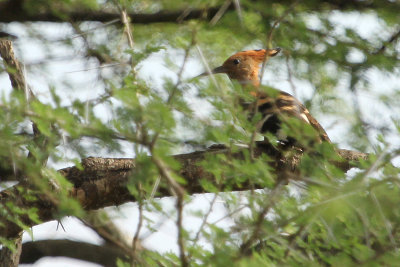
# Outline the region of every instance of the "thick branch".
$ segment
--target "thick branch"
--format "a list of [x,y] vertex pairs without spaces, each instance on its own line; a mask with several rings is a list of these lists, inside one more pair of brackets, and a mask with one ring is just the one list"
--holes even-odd
[[[51,12],[51,9],[43,5],[36,7],[37,11],[32,9],[32,5],[23,6],[28,1],[20,0],[0,1],[0,22],[8,23],[13,22],[35,22],[40,21],[51,22],[80,21],[93,21],[106,22],[120,18],[120,13],[108,10],[87,10],[73,7],[66,10],[60,10],[56,13]],[[168,11],[164,10],[154,13],[128,13],[133,23],[139,23],[144,24],[166,22],[178,23],[183,21],[195,19],[204,19],[209,20],[213,18],[222,6],[208,8],[185,8],[181,10]],[[361,11],[365,9],[376,9],[382,7],[392,10],[398,9],[399,5],[394,1],[370,1],[348,0],[331,0],[329,1],[320,1],[317,6],[314,1],[302,1],[302,4],[311,10],[329,6],[331,9],[344,10],[352,10]],[[270,0],[267,4],[271,6],[275,3],[289,5],[293,2],[290,0]],[[233,11],[235,6],[231,4],[228,9]]]
[[[26,94],[32,95],[31,91],[27,87],[24,75],[20,65],[18,61],[15,57],[11,41],[4,39],[0,39],[0,55],[3,59],[6,70],[10,78],[14,90],[25,90]],[[0,262],[5,265],[1,266],[18,266],[21,251],[22,235],[23,233],[21,228],[18,232],[15,232],[13,241],[14,245],[14,250],[9,249],[11,248],[5,247],[0,252]],[[34,123],[33,126],[34,134],[37,135],[38,133],[37,128]],[[18,181],[22,181],[21,177],[18,177]],[[31,154],[30,152],[28,158]]]
[[[78,200],[86,210],[92,210],[114,205],[118,205],[135,200],[126,187],[128,179],[134,179],[135,163],[133,159],[101,158],[88,158],[81,161],[84,168],[82,171],[75,167],[71,167],[59,170],[64,176],[74,184],[74,188],[70,191],[70,195]],[[210,149],[208,150],[173,156],[182,165],[179,174],[188,181],[184,187],[185,191],[189,194],[202,193],[206,192],[200,184],[200,179],[206,179],[214,183],[214,178],[212,174],[208,172],[198,164],[208,156],[214,154],[228,154],[227,149]],[[14,193],[19,191],[15,187],[0,192],[0,205],[10,201],[21,206],[38,208],[39,217],[44,222],[53,220],[53,213],[58,209],[47,201],[38,199],[36,202],[29,202],[16,194]],[[275,162],[275,166],[278,177],[288,177],[290,174],[297,175],[295,170],[299,162],[299,157],[290,159],[282,158],[275,152],[259,145],[255,150],[255,156],[259,156],[263,153],[267,153]],[[338,150],[338,154],[343,158],[343,161],[334,163],[336,166],[345,171],[352,167],[351,162],[367,158],[368,154],[346,150]],[[0,236],[12,238],[21,230],[18,226],[8,221],[4,218],[0,218]],[[230,188],[230,190],[246,190],[263,187],[262,185],[252,184],[243,184],[239,187],[235,188]],[[170,192],[165,184],[161,184],[158,191],[158,197],[170,196]],[[21,220],[30,227],[36,224],[27,218],[22,217]],[[243,158],[243,154],[240,151],[229,156],[239,159]],[[227,190],[222,187],[221,191]]]
[[14,53],[12,45],[12,41],[4,39],[0,39],[0,56],[3,58],[6,68],[8,68],[7,72],[8,72],[10,80],[11,80],[12,86],[15,90],[24,90],[26,87],[26,83],[25,78],[23,74],[23,72],[19,63],[16,59]]
[[31,264],[44,257],[68,257],[99,264],[103,266],[116,266],[117,257],[126,261],[126,258],[122,250],[106,245],[96,245],[83,242],[68,240],[40,240],[42,241],[27,242],[22,245],[22,252],[20,260],[20,263],[27,264]]
[[[6,23],[18,21],[19,22],[35,22],[39,21],[52,22],[65,22],[67,17],[71,21],[92,21],[107,22],[116,19],[120,19],[121,14],[117,12],[113,12],[108,10],[83,10],[78,8],[64,11],[62,17],[58,14],[53,13],[48,10],[40,12],[29,12],[23,5],[23,1],[10,0],[0,4],[0,22],[4,22]],[[220,7],[213,7],[209,8],[186,9],[173,11],[165,11],[165,10],[154,13],[128,13],[132,23],[147,24],[151,23],[170,22],[175,23],[195,19],[203,19],[210,20],[218,11]],[[233,9],[233,5],[231,5],[230,9]]]
[[10,248],[3,246],[3,247],[0,251],[0,266],[15,267],[13,266],[17,267],[20,261],[20,257],[22,250],[22,239],[23,231],[20,230],[16,235],[12,241],[13,241],[15,250],[11,250]]

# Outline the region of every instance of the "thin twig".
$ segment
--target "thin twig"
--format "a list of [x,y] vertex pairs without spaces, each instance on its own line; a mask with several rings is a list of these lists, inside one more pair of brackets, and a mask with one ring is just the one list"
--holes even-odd
[[[110,56],[95,49],[92,49],[92,46],[89,41],[88,38],[85,33],[81,30],[80,26],[73,22],[71,22],[71,25],[74,30],[79,34],[76,35],[80,36],[84,44],[85,48],[85,56],[87,57],[91,57],[95,58],[100,66],[105,64],[109,64],[114,61],[113,60]],[[100,74],[99,72],[99,76],[101,76]]]
[[378,156],[376,159],[368,168],[363,174],[363,178],[364,182],[365,180],[372,172],[376,171],[379,166],[383,161],[385,156],[389,153],[389,147],[385,147],[382,151]]
[[[289,13],[300,1],[301,0],[297,0],[275,21],[267,36],[267,43],[266,48],[267,50],[271,48],[271,44],[274,31],[279,24]],[[258,129],[257,130],[258,127],[255,128],[251,136],[250,144],[249,145],[249,151],[251,159],[255,158],[254,157],[254,143],[255,139]],[[260,84],[261,84],[263,77],[266,64],[269,59],[266,52],[266,55],[262,64],[260,75],[260,80],[259,78]],[[257,94],[255,101],[255,106],[253,111],[255,115],[256,113],[258,108],[257,103],[259,99],[259,94]],[[264,118],[264,122],[268,119]],[[261,126],[262,128],[262,123]]]
[[[272,42],[273,34],[278,25],[283,21],[283,20],[301,0],[296,0],[298,1],[293,2],[290,6],[274,23],[267,36],[267,40],[266,49],[271,49],[272,47]],[[264,60],[261,69],[260,78],[260,82],[261,84],[262,80],[263,77],[266,64],[269,58],[266,56]]]
[[177,197],[176,203],[177,211],[177,220],[176,222],[178,230],[178,244],[180,253],[181,265],[185,267],[189,266],[188,260],[186,256],[183,235],[184,237],[184,230],[182,225],[183,211],[183,202],[185,194],[184,190],[175,180],[172,176],[171,171],[160,158],[153,154],[153,150],[150,146],[150,150],[152,154],[152,161],[157,167],[161,176],[166,179],[167,182],[172,190],[173,194]]
[[[168,223],[168,220],[173,220],[172,215],[176,215],[171,213],[170,213],[163,211],[165,210],[160,210],[160,215],[162,215],[162,217],[157,220],[159,221],[150,227],[153,229],[161,229],[164,224]],[[158,233],[157,232],[146,229],[148,230],[147,233],[143,233],[141,236],[141,239],[144,240],[148,239],[148,238],[154,234]]]
[[123,250],[127,255],[131,255],[131,247],[127,246],[125,243],[114,236],[110,233],[106,231],[101,227],[98,227],[94,225],[90,222],[86,220],[82,219],[80,219],[81,222],[88,227],[94,231],[106,241],[111,243],[117,247]]
[[83,69],[71,71],[65,72],[65,74],[69,74],[78,72],[82,72],[86,71],[102,69],[107,68],[118,66],[126,65],[130,65],[129,63],[121,62],[117,62],[119,63],[104,64],[100,66],[94,67]]
[[87,35],[92,32],[103,28],[116,23],[120,21],[119,17],[118,19],[114,19],[110,21],[102,23],[101,25],[88,29],[77,34],[75,34],[66,38],[59,39],[57,40],[52,41],[54,42],[60,42],[74,39],[82,36]]
[[151,159],[158,169],[160,174],[167,182],[172,190],[172,194],[178,197],[184,195],[185,193],[183,187],[178,184],[173,177],[170,168],[157,156],[153,153],[153,149],[149,150],[152,154],[152,155]]
[[285,259],[287,259],[290,254],[290,252],[292,249],[296,241],[298,236],[302,237],[306,231],[312,223],[317,216],[319,216],[319,212],[314,212],[309,219],[308,223],[305,224],[300,226],[296,233],[295,233],[289,237],[289,241],[290,241],[285,251],[284,258]]
[[[131,25],[129,16],[128,16],[125,8],[121,8],[120,5],[117,5],[120,11],[121,15],[121,20],[124,26],[124,33],[126,34],[128,41],[129,46],[132,51],[134,48],[134,41],[132,33],[133,31],[131,27]],[[131,65],[131,71],[134,76],[136,76],[135,63],[134,61],[133,63],[133,56],[130,57]]]
[[143,224],[143,198],[142,200],[143,192],[142,186],[139,182],[138,188],[139,186],[139,194],[138,205],[139,215],[139,219],[137,227],[132,243],[132,256],[133,254],[132,260],[132,264],[135,264],[137,260],[136,253],[137,248],[140,242],[139,239],[140,232]]
[[[192,37],[190,45],[185,49],[183,62],[180,68],[177,77],[178,75],[177,81],[175,85],[170,93],[166,102],[166,103],[169,107],[177,91],[179,86],[182,82],[182,77],[184,69],[188,60],[191,48],[196,44],[196,33],[194,30],[192,33]],[[157,131],[154,135],[154,136],[151,142],[150,141],[150,146],[154,147],[157,140],[160,134],[160,131]],[[161,124],[159,128],[162,129],[163,125]]]
[[220,91],[222,91],[222,90],[217,81],[212,73],[212,71],[208,63],[206,58],[204,56],[199,46],[197,45],[196,44],[196,48],[199,54],[201,60],[203,64],[206,68],[208,74],[211,74],[211,79],[216,88]]
[[193,31],[190,45],[185,49],[184,54],[184,58],[180,69],[179,70],[177,77],[178,78],[176,83],[167,100],[167,104],[170,104],[174,97],[177,90],[178,90],[178,86],[182,83],[182,78],[183,72],[185,68],[187,61],[188,60],[191,48],[196,44],[196,31]]
[[224,216],[215,221],[211,223],[206,223],[209,224],[214,225],[228,218],[233,217],[231,216],[239,212],[248,206],[246,205],[241,205],[243,206],[239,207],[236,209],[230,212]]
[[347,204],[352,208],[355,210],[355,214],[358,216],[360,221],[362,222],[364,230],[364,239],[367,246],[367,247],[371,248],[371,239],[370,235],[376,236],[374,233],[375,232],[370,232],[369,229],[371,228],[370,224],[368,220],[368,216],[366,215],[364,210],[360,209],[361,208],[357,206],[351,201],[347,201]]
[[222,6],[220,8],[213,18],[211,19],[209,24],[212,26],[214,26],[221,18],[228,9],[232,2],[232,0],[226,0]]
[[275,197],[277,196],[285,182],[283,181],[279,181],[275,186],[273,190],[269,193],[268,198],[268,203],[267,203],[259,214],[255,223],[255,228],[254,230],[248,239],[248,240],[243,243],[240,248],[240,256],[242,256],[246,254],[251,247],[253,243],[259,236],[261,230],[262,224],[265,219],[265,217],[273,206],[275,205]]
[[[361,127],[360,127],[362,131],[362,134],[366,139],[370,144],[370,141],[368,137],[369,135],[369,127],[368,123],[364,120],[358,95],[358,89],[356,85],[360,79],[357,72],[358,72],[358,66],[354,67],[351,67],[350,75],[351,75],[349,82],[349,90],[352,94],[351,93],[352,97],[351,97],[356,118]],[[360,138],[361,140],[361,135]]]
[[235,7],[235,9],[238,15],[239,20],[241,25],[243,24],[243,19],[241,10],[240,1],[241,0],[233,0],[233,3]]
[[[261,128],[259,127],[260,123],[258,123],[252,132],[249,144],[249,148],[250,158],[253,162],[254,160],[254,153],[255,139],[257,135],[257,134]],[[252,112],[253,114],[257,114],[258,110],[258,103],[260,96],[260,94],[256,94],[256,98],[254,101],[254,106]],[[262,123],[263,123],[267,121],[268,120],[264,118]],[[269,118],[271,116],[265,116]],[[262,128],[262,124],[261,125]]]
[[186,8],[185,8],[176,20],[178,23],[182,23],[186,17],[190,14],[193,9],[192,7],[188,7]]
[[[252,133],[250,140],[249,147],[250,158],[253,162],[255,159],[254,154],[255,140],[257,133],[261,132],[261,129],[264,124],[267,120],[273,116],[272,114],[267,114],[261,121],[257,122],[256,126]],[[256,103],[255,108],[256,109],[257,109],[258,105]],[[255,103],[259,102],[258,101],[258,95],[256,101]],[[252,112],[256,113],[258,111],[256,110],[254,111]]]
[[397,40],[400,36],[400,27],[388,40],[381,45],[381,47],[371,54],[376,55],[382,53],[386,50],[387,46],[388,45],[392,43]]
[[183,202],[185,194],[185,190],[175,180],[172,175],[172,172],[168,166],[164,162],[164,161],[154,154],[154,147],[149,146],[149,149],[152,154],[151,158],[153,162],[157,167],[160,174],[167,182],[170,187],[173,194],[177,197],[176,204],[178,214],[177,215],[177,220],[176,222],[178,230],[178,244],[180,253],[181,265],[185,267],[189,266],[188,260],[186,256],[184,243],[183,238],[183,234],[184,230],[182,225],[183,211]]
[[156,193],[158,189],[161,179],[161,178],[159,175],[156,179],[156,180],[152,189],[152,191],[150,195],[150,200],[153,200]]
[[389,239],[393,247],[397,249],[397,245],[394,237],[392,231],[393,228],[390,222],[386,217],[383,212],[382,207],[374,192],[372,191],[371,190],[370,195],[371,197],[376,206],[379,213],[384,223],[385,228],[389,237]]
[[208,211],[203,218],[202,222],[193,240],[193,247],[196,245],[199,239],[200,235],[203,230],[203,229],[207,223],[208,218],[212,211],[216,200],[218,196],[218,193],[215,193],[213,198],[211,202],[210,201],[210,206]]
[[288,75],[287,79],[290,85],[293,92],[293,95],[296,99],[297,97],[297,90],[295,85],[293,81],[293,78],[292,71],[290,66],[289,57],[290,59],[289,54],[285,54],[286,58],[286,64]]
[[185,253],[184,238],[184,229],[182,224],[183,214],[183,205],[184,195],[180,195],[177,197],[176,204],[178,213],[177,214],[177,222],[176,222],[178,230],[178,243],[180,255],[181,265],[183,267],[188,267],[189,263]]

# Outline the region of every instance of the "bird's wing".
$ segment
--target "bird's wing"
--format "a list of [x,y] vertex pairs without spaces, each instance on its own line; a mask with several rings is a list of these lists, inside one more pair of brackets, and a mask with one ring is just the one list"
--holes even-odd
[[[269,131],[276,132],[279,123],[276,114],[286,114],[290,116],[295,117],[311,125],[319,134],[321,141],[331,142],[326,132],[316,119],[310,114],[306,107],[290,94],[278,90],[275,97],[270,96],[263,92],[259,92],[257,95],[257,111],[262,113],[264,117],[272,115],[271,120],[266,121],[266,125],[262,129]],[[266,129],[271,128],[273,129]]]
[[309,112],[305,107],[301,104],[304,109],[303,113],[305,114],[308,120],[310,125],[315,129],[317,130],[319,134],[322,141],[331,142],[331,141],[328,135],[324,129],[319,123]]

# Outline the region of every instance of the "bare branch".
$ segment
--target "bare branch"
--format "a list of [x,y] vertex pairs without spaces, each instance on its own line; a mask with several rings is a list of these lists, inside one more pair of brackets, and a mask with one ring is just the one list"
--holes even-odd
[[185,252],[184,237],[184,230],[182,222],[183,220],[184,195],[179,195],[177,198],[176,202],[177,214],[177,219],[176,223],[178,230],[178,241],[179,253],[182,267],[188,267],[189,265],[188,259]]
[[[40,11],[32,12],[32,10],[24,7],[24,1],[20,0],[6,0],[0,2],[0,22],[4,23],[17,22],[35,22],[39,21],[54,22],[65,22],[65,17],[72,21],[95,21],[106,22],[120,18],[120,13],[110,10],[99,10],[79,9],[79,8],[64,10],[56,10],[59,12],[53,13],[50,9],[46,9],[43,5]],[[165,22],[180,23],[184,21],[196,19],[205,20],[211,20],[221,8],[221,5],[209,8],[185,8],[181,10],[164,10],[154,13],[137,13],[131,12],[128,14],[135,23],[145,24]],[[394,1],[370,1],[348,0],[319,1],[321,5],[313,6],[313,1],[305,1],[304,5],[308,8],[319,9],[328,6],[332,9],[345,10],[353,10],[362,11],[368,9],[376,9],[383,5],[388,8],[395,9],[399,8],[398,2]],[[291,0],[273,0],[268,2],[271,6],[275,3],[289,5],[294,1]],[[235,10],[235,5],[230,5],[228,9]],[[58,15],[62,12],[63,16]]]
[[[117,158],[87,158],[82,160],[83,171],[73,167],[65,168],[58,171],[75,185],[68,193],[79,201],[84,209],[91,210],[102,208],[108,206],[117,205],[136,200],[129,192],[126,186],[128,178],[135,179],[131,175],[135,167],[135,159]],[[187,181],[186,185],[179,185],[165,170],[161,163],[156,160],[160,165],[160,172],[168,177],[161,182],[156,197],[171,196],[169,181],[175,184],[175,193],[182,194],[181,190],[189,194],[202,193],[206,192],[199,182],[203,179],[215,182],[214,176],[198,164],[208,156],[216,154],[228,154],[237,159],[243,159],[242,151],[232,153],[226,149],[210,149],[205,151],[201,151],[173,156],[180,164],[181,168],[178,173]],[[0,204],[12,202],[20,206],[37,208],[39,217],[42,222],[54,220],[54,213],[58,208],[54,204],[39,196],[37,201],[29,201],[20,196],[16,186],[0,192]],[[276,170],[277,177],[299,176],[295,169],[299,163],[299,157],[283,158],[277,154],[275,150],[266,148],[262,146],[257,146],[254,152],[256,158],[264,153],[274,159],[273,166]],[[345,172],[354,166],[354,162],[367,158],[369,154],[353,151],[340,149],[336,151],[343,160],[332,163]],[[0,236],[9,238],[15,237],[22,228],[4,218],[0,218]],[[230,189],[240,191],[264,187],[250,182]],[[37,224],[25,216],[21,216],[21,221],[27,225],[32,226]],[[220,191],[227,191],[225,187],[221,184]]]
[[135,254],[139,247],[141,247],[139,236],[140,236],[140,232],[142,229],[143,222],[144,218],[143,213],[143,191],[142,186],[139,182],[139,195],[140,199],[138,200],[139,220],[138,222],[136,231],[132,241],[132,264],[135,264],[137,260]]
[[222,6],[220,7],[218,11],[215,15],[211,20],[210,23],[210,25],[214,26],[220,19],[225,13],[231,5],[232,3],[232,1],[230,0],[226,0]]
[[[15,57],[11,40],[0,39],[0,55],[3,59],[10,79],[14,90],[24,91],[27,99],[33,98],[33,92],[28,88],[23,71],[19,62]],[[15,239],[13,240],[14,250],[9,249],[11,248],[5,247],[0,253],[0,262],[5,263],[4,267],[5,266],[18,266],[20,254],[21,254],[22,230],[15,234]],[[38,138],[41,133],[34,122],[32,125],[35,139],[36,143],[39,142]],[[20,182],[24,182],[24,177],[18,174],[17,178]],[[27,158],[34,157],[30,150]]]
[[399,38],[400,38],[400,26],[399,29],[393,34],[391,36],[388,40],[381,45],[381,47],[374,52],[372,53],[375,55],[383,53],[386,49],[388,45],[394,42]]
[[127,259],[123,251],[115,247],[106,245],[96,245],[88,243],[69,240],[39,240],[41,241],[27,242],[22,245],[22,252],[20,262],[26,264],[31,264],[44,257],[58,257],[60,256],[73,258],[90,262],[97,263],[103,266],[116,266],[117,257],[118,258],[126,260]]
[[[27,90],[27,86],[21,65],[15,57],[13,48],[12,43],[12,41],[4,39],[0,39],[0,55],[3,59],[6,67],[7,68],[7,72],[11,81],[12,87],[16,90]],[[30,97],[32,93],[29,89],[29,95]]]
[[[107,22],[121,17],[121,13],[108,10],[91,10],[73,9],[62,12],[64,16],[62,17],[57,14],[51,12],[51,10],[43,10],[40,12],[29,12],[29,10],[25,10],[21,1],[14,0],[0,2],[0,22],[6,23],[15,22],[33,22],[37,21],[56,22],[65,22],[65,17],[69,18],[69,21],[94,21]],[[184,21],[196,19],[209,20],[214,17],[221,7],[217,6],[218,7],[177,10],[171,11],[164,10],[154,13],[137,13],[131,12],[127,14],[135,24],[144,24],[166,22],[179,23]],[[234,8],[232,5],[230,9]]]
[[108,245],[117,248],[123,252],[127,255],[131,255],[131,248],[125,239],[123,234],[119,228],[114,224],[105,211],[101,210],[102,211],[96,211],[88,212],[83,219],[79,219],[88,227],[89,227],[94,231],[102,238],[105,240]]
[[249,253],[249,249],[253,246],[253,243],[260,235],[261,228],[266,216],[270,210],[274,207],[276,200],[275,198],[279,195],[278,193],[280,192],[283,185],[284,185],[284,181],[281,181],[276,184],[274,189],[268,195],[266,200],[266,204],[258,215],[254,225],[254,229],[249,238],[241,245],[240,250],[240,256],[243,256]]

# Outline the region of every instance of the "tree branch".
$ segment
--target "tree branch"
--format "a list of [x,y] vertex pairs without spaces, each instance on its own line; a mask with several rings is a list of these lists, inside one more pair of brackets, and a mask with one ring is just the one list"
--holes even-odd
[[[122,158],[95,158],[91,157],[82,160],[82,165],[85,170],[80,170],[76,167],[70,167],[59,170],[59,172],[75,185],[70,191],[70,195],[78,200],[84,209],[89,210],[99,209],[108,206],[119,205],[131,201],[136,201],[134,197],[129,192],[126,186],[128,179],[136,179],[131,175],[135,168],[135,163],[134,159]],[[243,159],[243,152],[232,153],[226,149],[208,149],[208,150],[172,156],[182,165],[178,173],[187,180],[187,184],[181,187],[189,194],[202,193],[206,192],[200,184],[200,179],[206,179],[214,183],[214,176],[198,164],[208,156],[218,154],[228,154],[237,159]],[[44,198],[33,201],[29,201],[18,195],[18,188],[15,186],[4,191],[0,192],[0,204],[4,204],[10,201],[18,205],[28,207],[36,207],[38,210],[38,216],[43,223],[54,219],[53,215],[58,208]],[[299,157],[283,158],[275,152],[275,150],[266,148],[262,146],[257,146],[254,152],[256,158],[264,153],[270,156],[274,161],[273,166],[276,170],[277,177],[297,176],[296,169],[299,163]],[[367,158],[368,154],[354,151],[340,149],[337,151],[343,161],[333,163],[344,172],[352,167],[356,161]],[[20,230],[20,227],[4,218],[0,218],[0,236],[8,238],[15,237]],[[163,197],[172,195],[165,181],[160,184],[157,197]],[[248,184],[243,184],[230,189],[239,191],[257,188],[262,188],[263,186],[248,182]],[[21,221],[30,227],[36,224],[27,217],[21,215]],[[221,186],[221,191],[228,190]]]
[[23,231],[19,230],[21,231],[17,232],[12,241],[14,246],[15,250],[11,250],[10,248],[3,246],[3,247],[0,251],[0,266],[15,267],[19,266],[21,251],[22,253],[22,239]]
[[42,241],[27,242],[22,245],[22,252],[20,260],[20,263],[25,264],[31,264],[44,257],[69,257],[90,262],[97,263],[103,266],[116,266],[117,257],[126,261],[127,259],[123,251],[113,246],[103,245],[96,245],[84,242],[68,240],[40,240]]
[[[4,64],[7,70],[7,72],[11,81],[12,87],[16,90],[24,90],[28,87],[27,86],[20,63],[17,61],[14,55],[14,51],[12,45],[12,41],[5,39],[0,39],[0,55],[3,59],[4,60]],[[28,93],[31,94],[31,92]]]
[[[47,3],[42,4],[38,3],[37,10],[32,10],[32,6],[24,7],[27,1],[21,0],[0,1],[0,23],[21,22],[36,22],[40,21],[51,22],[80,21],[93,21],[106,22],[120,18],[120,13],[116,11],[103,9],[104,10],[92,10],[73,7],[65,10],[57,10],[57,13],[52,12]],[[146,24],[165,22],[178,23],[189,20],[198,19],[210,21],[218,12],[221,8],[221,6],[206,8],[185,8],[181,10],[175,10],[171,11],[163,10],[153,13],[138,13],[128,12],[128,16],[132,19],[132,23]],[[361,11],[367,9],[375,9],[384,6],[389,9],[394,10],[399,9],[399,4],[394,1],[370,1],[348,0],[320,1],[319,7],[324,7],[329,6],[330,9],[345,10],[354,10]],[[290,5],[292,0],[272,0],[267,2],[271,7],[274,3],[281,4]],[[303,1],[304,6],[315,9],[315,1]],[[234,4],[231,3],[227,9],[230,10],[235,10]]]
[[[53,22],[65,22],[65,16],[71,21],[92,21],[107,22],[121,17],[121,13],[104,10],[83,10],[78,8],[64,11],[62,17],[47,10],[40,12],[31,12],[24,8],[23,1],[11,0],[0,3],[0,22],[8,23],[13,22],[36,22],[40,21]],[[166,22],[178,23],[183,21],[197,19],[202,19],[209,20],[213,18],[220,8],[219,5],[218,7],[177,10],[175,11],[168,11],[164,10],[154,13],[136,13],[130,12],[126,14],[131,18],[132,23],[143,24]],[[229,9],[234,9],[232,4]]]
[[[13,89],[19,91],[24,90],[27,99],[34,97],[32,91],[28,88],[23,71],[20,64],[16,58],[15,59],[12,43],[12,41],[5,39],[0,39],[0,55],[3,59],[4,65],[11,81]],[[14,234],[12,242],[13,242],[14,250],[9,247],[4,247],[0,252],[0,262],[6,266],[18,266],[20,254],[21,254],[21,248],[23,232],[21,228],[19,231]],[[34,122],[32,125],[35,137],[38,137],[40,133]],[[20,182],[24,182],[23,178],[14,174]],[[30,150],[28,157],[32,156],[31,152]]]

